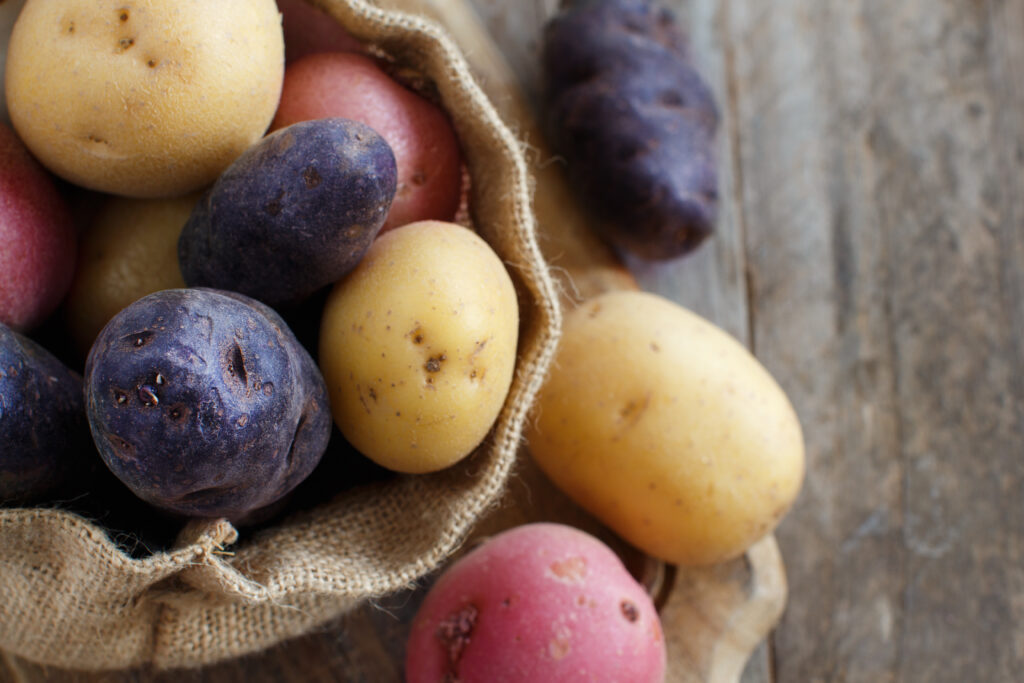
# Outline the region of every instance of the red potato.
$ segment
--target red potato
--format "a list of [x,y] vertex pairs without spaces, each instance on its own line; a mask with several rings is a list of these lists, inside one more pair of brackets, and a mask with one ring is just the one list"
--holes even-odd
[[604,681],[620,683],[664,681],[666,666],[666,652],[661,626],[652,601],[609,547],[584,532],[561,524],[539,523],[515,528],[497,535],[453,564],[433,586],[413,621],[406,651],[406,680],[410,683],[434,683],[449,680],[467,683]]
[[322,53],[308,56],[291,64],[286,69],[281,99],[271,131],[300,121],[332,117],[353,119],[367,124],[379,133],[393,149],[398,169],[397,191],[382,231],[421,220],[452,220],[459,208],[462,175],[460,146],[450,122],[442,110],[429,101],[394,81],[368,57],[353,53]]
[[278,8],[282,16],[282,26],[285,43],[285,56],[287,63],[308,55],[321,52],[338,52],[345,51],[362,52],[363,45],[353,37],[336,21],[321,10],[310,4],[308,0],[277,0]]
[[76,256],[76,232],[68,209],[50,177],[32,157],[10,127],[0,122],[0,321],[17,331],[27,331],[37,326],[55,309],[68,289],[74,272]]

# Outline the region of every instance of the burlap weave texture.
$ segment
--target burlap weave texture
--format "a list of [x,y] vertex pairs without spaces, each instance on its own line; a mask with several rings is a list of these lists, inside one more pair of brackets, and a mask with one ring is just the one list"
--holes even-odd
[[[552,281],[536,244],[529,175],[519,144],[477,86],[455,44],[436,24],[415,16],[381,10],[365,0],[312,0],[357,37],[431,81],[455,125],[471,176],[470,213],[473,226],[504,260],[520,292],[523,322],[513,387],[491,436],[470,459],[448,470],[430,475],[401,478],[357,489],[309,512],[298,514],[250,537],[242,537],[226,520],[195,521],[182,530],[174,550],[135,560],[121,552],[99,527],[66,511],[37,509],[0,509],[0,648],[33,661],[77,669],[114,669],[150,664],[159,667],[197,666],[259,650],[309,630],[364,601],[408,586],[449,558],[483,512],[499,498],[518,451],[524,420],[554,351],[561,318]],[[220,552],[235,541],[233,557]]]

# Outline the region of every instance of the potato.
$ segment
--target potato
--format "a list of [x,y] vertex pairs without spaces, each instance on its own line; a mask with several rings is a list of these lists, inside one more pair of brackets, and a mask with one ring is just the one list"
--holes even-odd
[[349,34],[338,22],[307,0],[277,0],[277,4],[282,16],[282,27],[284,36],[286,61],[290,62],[307,55],[322,52],[351,51],[360,51],[364,49],[361,43]]
[[81,378],[40,345],[0,324],[0,467],[0,504],[36,502],[49,494],[61,491],[66,485],[77,494],[86,488],[85,483],[92,483],[90,465],[97,461],[90,437],[84,408]]
[[165,289],[183,288],[185,284],[178,265],[178,241],[181,231],[199,195],[188,195],[181,198],[144,200],[112,197],[106,201],[82,236],[77,269],[64,306],[68,328],[82,354],[87,351],[103,327],[116,313],[143,296]]
[[653,556],[674,563],[690,565],[710,564],[735,557],[774,528],[797,496],[805,470],[802,433],[793,408],[776,382],[746,349],[723,331],[674,303],[653,294],[625,291],[598,296],[566,315],[562,339],[548,379],[535,403],[535,418],[525,437],[535,461],[562,490],[629,542]]
[[648,259],[670,259],[694,249],[712,232],[716,219],[718,199],[716,163],[713,144],[719,116],[710,91],[688,60],[681,35],[669,11],[650,0],[569,0],[546,26],[543,40],[544,108],[551,141],[558,152],[566,158],[569,181],[592,210],[597,230],[613,245]]
[[560,524],[537,523],[508,530],[490,539],[450,566],[432,587],[412,623],[406,651],[406,680],[410,683],[434,683],[438,681],[493,681],[532,683],[590,681],[653,683],[665,680],[666,652],[661,626],[652,601],[611,550],[593,536]]
[[104,462],[137,496],[162,509],[184,515],[242,520],[282,499],[315,469],[327,446],[331,424],[324,381],[308,352],[302,348],[279,315],[263,304],[239,294],[206,289],[172,289],[148,295],[119,312],[101,332],[89,354],[84,375],[84,393],[90,429]]
[[0,0],[0,123],[10,124],[4,97],[4,77],[6,56],[9,39],[12,29],[25,0]]
[[458,210],[461,197],[462,166],[459,144],[449,119],[442,109],[393,80],[369,57],[352,53],[315,54],[292,63],[287,68],[279,107],[271,128],[276,129],[299,121],[329,117],[343,117],[366,123],[380,134],[393,149],[398,169],[398,188],[383,230],[422,220],[452,220]]
[[45,166],[73,183],[96,190],[137,197],[160,197],[186,194],[206,186],[244,150],[260,138],[274,115],[283,78],[283,40],[280,19],[274,0],[136,0],[128,4],[120,0],[28,0],[15,26],[7,54],[6,95],[11,120],[26,144]]
[[77,237],[71,215],[64,200],[57,190],[50,175],[34,160],[14,133],[7,125],[0,122],[0,246],[0,322],[22,332],[34,329],[47,318],[65,295],[71,282],[77,250]]
[[188,286],[206,286],[240,292],[273,306],[293,306],[343,277],[358,263],[383,225],[396,189],[395,156],[385,140],[367,125],[347,119],[333,118],[301,122],[270,134],[239,157],[218,179],[201,202],[196,205],[179,238],[179,265]]
[[511,384],[517,344],[518,316],[516,293],[502,262],[481,238],[466,228],[444,222],[426,221],[405,226],[379,236],[355,270],[333,288],[325,306],[320,333],[319,360],[328,388],[336,425],[354,447],[380,465],[399,472],[420,473],[443,469],[469,454],[486,436],[502,407]]

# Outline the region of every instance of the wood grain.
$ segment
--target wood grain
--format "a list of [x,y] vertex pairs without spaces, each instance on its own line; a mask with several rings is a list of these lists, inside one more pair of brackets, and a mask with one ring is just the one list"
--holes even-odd
[[737,119],[753,325],[757,353],[794,399],[807,433],[810,468],[803,497],[778,534],[794,589],[774,645],[778,681],[921,681],[1016,680],[1022,655],[1021,589],[1021,341],[1020,84],[1021,2],[741,2],[729,0],[729,33],[735,54]]

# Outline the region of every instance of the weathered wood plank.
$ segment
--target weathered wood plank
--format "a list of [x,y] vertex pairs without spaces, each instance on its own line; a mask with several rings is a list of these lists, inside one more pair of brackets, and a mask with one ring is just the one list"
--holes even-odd
[[808,435],[809,475],[803,496],[779,535],[793,591],[775,640],[778,681],[913,681],[1015,680],[1021,659],[1021,430],[1024,413],[1021,341],[1021,121],[1020,78],[1021,2],[854,2],[807,0],[769,3],[728,0],[729,30],[736,56],[738,122],[753,326],[757,354],[792,396]]

